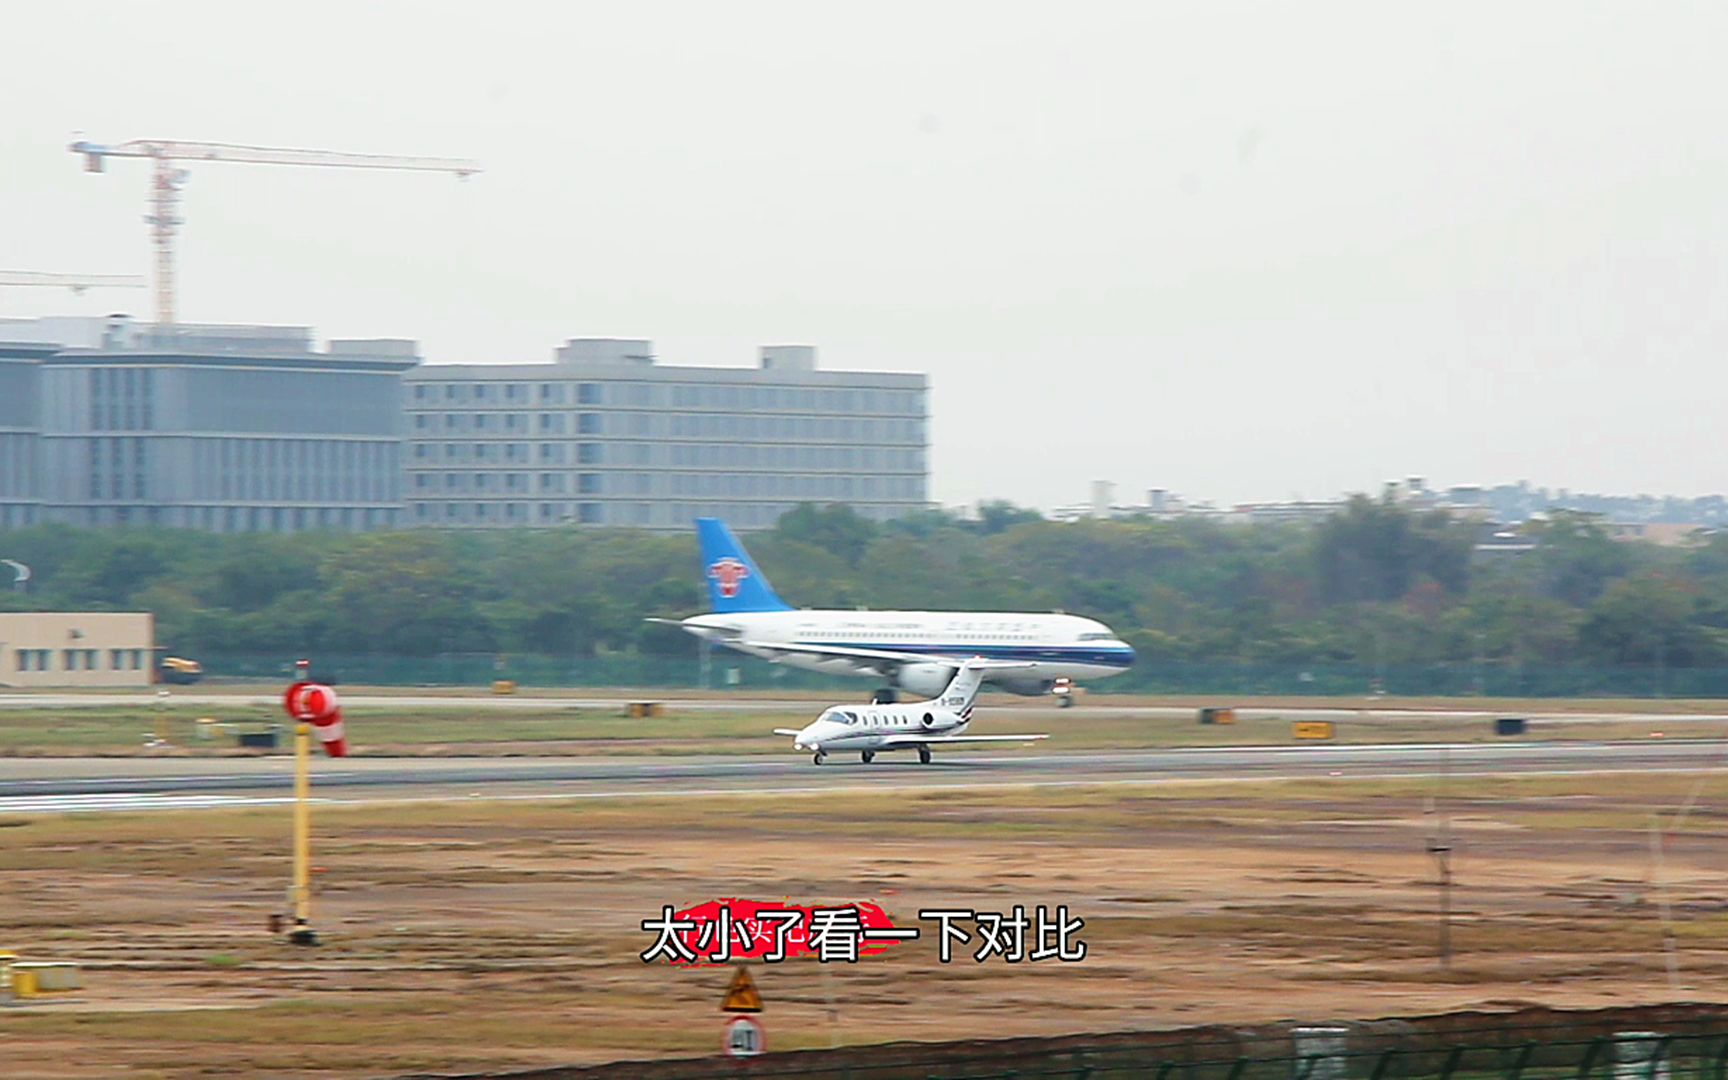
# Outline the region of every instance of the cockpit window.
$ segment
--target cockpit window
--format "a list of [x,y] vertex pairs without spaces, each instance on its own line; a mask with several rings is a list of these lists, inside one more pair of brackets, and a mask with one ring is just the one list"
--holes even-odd
[[843,710],[836,709],[830,711],[824,715],[823,719],[847,725],[853,725],[857,723],[857,717],[853,714]]

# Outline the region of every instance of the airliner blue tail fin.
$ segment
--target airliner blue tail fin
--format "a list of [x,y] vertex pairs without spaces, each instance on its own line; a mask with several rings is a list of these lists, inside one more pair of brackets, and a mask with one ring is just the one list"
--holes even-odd
[[790,606],[778,597],[765,576],[759,570],[743,546],[721,520],[713,518],[698,518],[696,522],[704,573],[709,591],[711,610],[716,613],[762,612],[790,610]]

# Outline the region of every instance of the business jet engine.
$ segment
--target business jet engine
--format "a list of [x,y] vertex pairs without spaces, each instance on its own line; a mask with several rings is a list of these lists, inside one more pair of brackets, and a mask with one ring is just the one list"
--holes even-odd
[[895,672],[895,683],[901,689],[922,699],[932,699],[942,694],[954,677],[956,668],[942,663],[915,663],[902,666]]

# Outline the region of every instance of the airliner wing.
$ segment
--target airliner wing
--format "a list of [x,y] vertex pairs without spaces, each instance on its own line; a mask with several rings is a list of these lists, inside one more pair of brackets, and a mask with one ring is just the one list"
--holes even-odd
[[965,743],[1008,742],[1029,742],[1048,738],[1048,734],[994,735],[962,735],[952,736],[913,734],[892,736],[881,748],[892,749],[925,745],[935,745]]
[[903,664],[951,659],[947,657],[901,652],[851,647],[807,644],[742,640],[728,643],[738,648],[768,652],[791,653],[854,660],[867,663]]
[[990,669],[1019,668],[1032,668],[1037,666],[1033,661],[988,660],[979,658],[968,658],[963,649],[947,653],[913,653],[890,650],[816,644],[749,641],[728,642],[738,648],[857,660],[862,662],[896,664],[936,662]]

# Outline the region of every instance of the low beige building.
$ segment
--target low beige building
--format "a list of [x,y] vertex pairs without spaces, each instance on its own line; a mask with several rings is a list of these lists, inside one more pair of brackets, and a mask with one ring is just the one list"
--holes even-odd
[[154,661],[153,615],[146,613],[20,613],[0,613],[0,687],[19,688],[50,687],[144,687],[151,684]]

